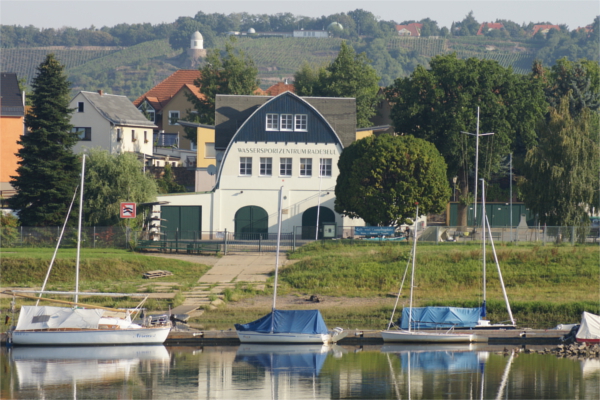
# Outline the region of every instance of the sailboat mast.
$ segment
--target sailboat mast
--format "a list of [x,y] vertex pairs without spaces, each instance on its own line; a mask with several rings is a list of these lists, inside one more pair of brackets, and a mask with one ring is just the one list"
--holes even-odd
[[[280,187],[279,196],[278,221],[277,245],[276,248],[276,264],[274,286],[273,302],[272,311],[274,312],[276,308],[276,302],[278,282],[278,271],[279,263],[280,243],[281,234],[282,218],[282,214],[283,192],[283,186]],[[273,331],[273,325],[272,328]]]
[[417,224],[418,216],[418,202],[416,205],[416,211],[414,225],[413,249],[412,263],[411,284],[410,299],[409,312],[409,316],[408,331],[411,332],[412,318],[413,297],[414,285],[415,270],[416,250],[417,235],[418,227],[418,222]]
[[486,218],[485,201],[485,183],[484,179],[481,179],[481,186],[482,208],[482,245],[483,267],[483,302],[484,312],[485,314],[486,302],[486,284],[487,286],[486,277],[486,233],[485,222]]
[[75,290],[74,303],[78,303],[79,281],[80,251],[81,243],[82,218],[83,210],[83,199],[84,187],[85,165],[85,154],[83,154],[81,175],[80,194],[79,212],[78,225],[77,250],[76,259],[76,273]]

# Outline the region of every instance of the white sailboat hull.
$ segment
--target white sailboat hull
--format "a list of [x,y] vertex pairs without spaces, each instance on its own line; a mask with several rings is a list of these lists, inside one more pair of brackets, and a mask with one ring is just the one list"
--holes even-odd
[[94,345],[125,345],[148,344],[160,344],[164,343],[172,327],[165,327],[108,330],[94,329],[89,329],[62,331],[12,331],[12,344],[17,345],[73,346]]
[[268,333],[248,331],[238,331],[238,336],[241,343],[258,343],[281,344],[303,344],[316,343],[327,344],[334,343],[346,336],[347,332],[343,332],[339,334],[333,334],[329,333],[325,334],[288,333]]
[[381,331],[382,339],[386,342],[420,343],[469,343],[473,342],[486,341],[486,339],[474,334],[460,333],[444,333],[415,331],[392,330]]

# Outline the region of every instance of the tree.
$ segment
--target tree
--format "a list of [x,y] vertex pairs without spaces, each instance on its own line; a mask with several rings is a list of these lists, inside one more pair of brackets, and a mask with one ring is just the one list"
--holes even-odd
[[[213,125],[215,116],[215,102],[217,94],[252,95],[257,88],[260,82],[257,78],[258,71],[252,59],[243,52],[235,47],[235,38],[232,37],[226,44],[224,53],[217,49],[209,50],[207,56],[205,64],[200,69],[200,78],[193,81],[203,96],[199,99],[195,95],[187,94],[188,100],[194,105],[196,113],[188,113],[187,119],[193,122],[198,122]],[[188,138],[196,144],[196,136],[187,134]]]
[[550,84],[546,89],[547,100],[552,107],[557,109],[565,96],[569,97],[570,112],[572,116],[577,116],[586,108],[596,111],[600,108],[600,89],[598,85],[600,73],[600,67],[598,63],[585,60],[581,60],[578,62],[572,62],[565,58],[561,58],[555,65],[551,67],[549,76]]
[[157,187],[159,193],[181,193],[186,192],[185,186],[182,185],[176,182],[173,173],[172,168],[170,164],[166,163],[165,165],[163,174],[161,178],[157,180]]
[[552,109],[548,119],[542,122],[538,132],[539,144],[528,151],[522,171],[523,175],[519,183],[520,192],[527,206],[538,216],[541,223],[553,226],[576,226],[589,224],[588,210],[599,205],[598,195],[600,190],[599,178],[600,174],[599,115],[585,108],[579,115],[573,116],[570,111],[569,97],[565,95],[557,108]]
[[[105,226],[122,225],[126,224],[120,217],[120,202],[126,202],[144,203],[156,199],[157,187],[155,179],[147,173],[143,173],[143,166],[134,153],[125,153],[114,155],[109,154],[106,150],[91,149],[86,160],[86,168],[84,194],[85,201],[84,206],[84,223],[89,226],[98,225]],[[143,216],[138,216],[134,221],[134,225],[140,225]]]
[[311,67],[305,64],[300,71],[296,73],[294,77],[295,81],[294,85],[297,94],[301,96],[346,97],[352,97],[356,99],[357,127],[367,127],[371,125],[370,120],[376,113],[376,107],[379,100],[378,96],[379,88],[378,82],[380,78],[377,75],[365,53],[356,54],[353,48],[344,41],[336,58],[326,68],[320,67],[314,68],[310,71]]
[[473,201],[469,191],[469,172],[474,170],[475,146],[474,139],[460,132],[475,132],[477,123],[477,107],[480,107],[480,133],[494,132],[494,135],[482,137],[480,141],[479,174],[485,179],[498,169],[502,158],[512,151],[530,148],[535,142],[535,127],[546,111],[546,104],[541,83],[531,77],[514,74],[510,68],[501,67],[496,61],[474,59],[461,60],[453,54],[445,56],[438,56],[431,59],[429,71],[419,65],[410,77],[397,80],[387,91],[388,99],[393,105],[391,115],[397,133],[414,135],[434,143],[448,164],[448,180],[457,175],[460,194],[459,220],[462,227],[467,223],[466,205]]
[[70,116],[74,109],[69,109],[70,95],[69,83],[64,73],[64,68],[56,59],[52,53],[37,67],[38,74],[32,83],[31,108],[24,121],[29,130],[18,143],[22,146],[17,154],[20,158],[16,176],[11,176],[11,183],[17,193],[9,199],[9,204],[18,214],[22,226],[50,226],[62,224],[78,181],[80,166],[77,156],[71,150],[77,141],[77,135],[71,132]]
[[450,196],[450,189],[446,175],[446,164],[434,145],[424,140],[409,136],[393,136],[385,134],[378,136],[371,136],[355,142],[346,148],[340,157],[338,163],[340,174],[337,179],[335,193],[335,211],[351,218],[361,218],[371,225],[396,226],[403,223],[405,218],[414,215],[416,201],[422,213],[436,213],[443,210]]

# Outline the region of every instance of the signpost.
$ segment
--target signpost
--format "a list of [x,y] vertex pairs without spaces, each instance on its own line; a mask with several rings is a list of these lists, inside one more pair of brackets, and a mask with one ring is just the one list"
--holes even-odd
[[120,218],[135,218],[136,216],[136,203],[134,202],[123,202],[121,203],[120,204]]

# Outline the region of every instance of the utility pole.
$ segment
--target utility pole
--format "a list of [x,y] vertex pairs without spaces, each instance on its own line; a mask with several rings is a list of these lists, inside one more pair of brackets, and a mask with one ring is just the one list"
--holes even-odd
[[474,191],[474,219],[473,224],[476,225],[476,220],[477,214],[476,210],[477,196],[478,174],[478,165],[479,143],[479,137],[482,136],[492,135],[495,133],[485,133],[479,134],[479,119],[480,109],[481,108],[477,107],[477,117],[476,134],[472,133],[461,131],[461,133],[474,136],[476,137],[476,155],[475,168]]

